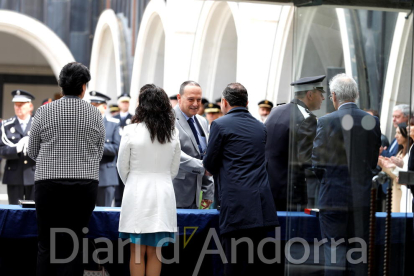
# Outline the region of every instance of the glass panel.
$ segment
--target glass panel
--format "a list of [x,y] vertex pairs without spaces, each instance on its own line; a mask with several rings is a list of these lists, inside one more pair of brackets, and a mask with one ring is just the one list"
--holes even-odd
[[[412,212],[412,192],[404,185],[398,184],[398,172],[407,170],[408,152],[412,142],[407,131],[411,109],[412,63],[412,18],[405,19],[406,12],[343,8],[331,6],[296,7],[294,19],[293,82],[305,77],[326,76],[320,85],[316,79],[294,85],[291,93],[290,143],[287,212],[287,257],[285,275],[369,275],[384,275],[384,269],[388,269],[388,275],[405,275],[405,243],[407,239],[407,214]],[[326,94],[311,88],[323,85]],[[387,218],[387,210],[392,216]]]

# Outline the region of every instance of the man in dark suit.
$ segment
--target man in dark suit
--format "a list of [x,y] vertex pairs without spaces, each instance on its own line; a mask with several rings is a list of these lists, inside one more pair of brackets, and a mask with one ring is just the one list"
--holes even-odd
[[[318,182],[314,175],[310,170],[313,141],[316,134],[317,117],[311,112],[320,109],[324,96],[324,91],[322,85],[325,75],[320,76],[302,78],[290,84],[294,87],[295,98],[290,103],[278,106],[272,110],[265,123],[267,131],[266,153],[267,169],[269,176],[269,182],[271,187],[276,208],[279,211],[289,210],[302,211],[309,202],[309,207],[314,207]],[[291,159],[289,163],[289,152],[291,152]]]
[[115,188],[119,185],[119,181],[116,166],[118,152],[121,138],[119,127],[119,119],[112,118],[104,115],[107,109],[107,101],[111,101],[111,98],[102,93],[95,91],[90,91],[90,98],[91,104],[98,108],[101,113],[104,116],[103,121],[106,135],[105,136],[104,152],[99,166],[99,183],[96,204],[98,206],[105,206],[110,207],[115,196]]
[[36,163],[27,154],[27,149],[32,121],[31,113],[33,110],[33,105],[31,101],[35,99],[33,95],[26,91],[20,90],[15,90],[12,92],[15,114],[15,116],[2,122],[0,133],[1,138],[0,143],[0,157],[6,160],[3,179],[3,184],[7,184],[7,192],[9,200],[9,204],[15,205],[19,204],[19,199],[34,200],[34,181],[35,167]]
[[202,163],[202,160],[208,144],[208,125],[207,120],[197,114],[199,108],[202,104],[202,90],[198,83],[191,81],[185,81],[180,87],[180,93],[177,95],[178,103],[174,108],[176,120],[175,126],[179,131],[181,150],[180,166],[179,171],[173,182],[176,199],[177,208],[190,209],[199,209],[200,191],[203,191],[201,203],[203,208],[208,208],[214,200],[214,185],[213,178],[205,174],[205,170]]
[[[339,74],[332,79],[330,83],[331,98],[336,111],[319,118],[317,126],[317,131],[312,156],[313,167],[320,181],[319,206],[320,210],[320,225],[322,237],[328,240],[324,244],[325,266],[325,275],[344,275],[344,273],[351,273],[351,275],[367,275],[367,267],[360,258],[367,257],[368,243],[370,191],[372,184],[373,170],[376,169],[381,141],[380,124],[378,118],[374,117],[358,108],[355,102],[358,96],[358,88],[356,82],[345,74]],[[331,250],[336,250],[336,260],[331,260]],[[361,260],[356,264],[352,264],[352,260]],[[355,251],[350,258],[350,248]],[[349,240],[352,238],[359,238],[355,241]]]
[[[222,95],[221,111],[226,115],[212,122],[211,127],[209,144],[203,162],[206,170],[214,175],[218,182],[219,196],[221,203],[219,222],[223,248],[229,263],[225,265],[225,275],[266,275],[256,254],[257,245],[266,235],[269,228],[279,225],[268,181],[265,158],[266,129],[263,124],[253,117],[247,110],[248,98],[247,90],[240,83],[232,83],[227,86]],[[247,238],[253,242],[255,254],[254,264],[248,264],[248,251],[245,247],[238,245],[236,250],[238,255],[232,250],[236,248],[233,239],[240,239]],[[233,263],[232,254],[236,259],[236,263]]]
[[[125,93],[118,97],[118,106],[120,110],[119,114],[118,114],[112,117],[120,120],[120,133],[122,136],[122,129],[127,125],[131,123],[132,116],[133,115],[129,113],[130,97],[128,94]],[[119,208],[122,204],[122,200],[124,189],[124,185],[121,180],[118,176],[119,181],[119,185],[115,187],[115,206]]]

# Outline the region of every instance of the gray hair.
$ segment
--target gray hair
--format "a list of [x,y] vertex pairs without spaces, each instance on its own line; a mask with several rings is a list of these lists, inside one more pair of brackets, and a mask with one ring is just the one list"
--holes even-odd
[[393,111],[399,110],[403,113],[404,117],[407,117],[408,118],[410,114],[410,106],[407,104],[399,104],[401,105],[396,105],[393,109]]
[[339,103],[347,102],[351,101],[351,102],[355,101],[358,97],[358,88],[357,84],[353,78],[346,75],[346,74],[342,73],[337,75],[332,78],[329,84],[329,86],[331,93],[334,92]]
[[183,82],[180,87],[179,94],[182,96],[184,93],[185,87],[188,86],[196,86],[201,88],[199,84],[198,83],[194,81],[189,80],[184,82]]

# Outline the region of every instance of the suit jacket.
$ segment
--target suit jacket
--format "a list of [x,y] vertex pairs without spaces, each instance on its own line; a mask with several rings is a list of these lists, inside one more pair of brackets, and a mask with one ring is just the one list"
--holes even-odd
[[[196,140],[192,131],[186,119],[182,113],[178,104],[174,108],[176,119],[176,127],[179,131],[181,150],[180,166],[179,171],[173,182],[177,204],[177,207],[187,207],[191,205],[195,198],[197,206],[199,206],[199,197],[200,191],[203,191],[203,199],[214,200],[214,182],[212,176],[204,176],[205,172]],[[207,121],[202,117],[196,114],[196,122],[200,131],[201,131],[205,134],[207,145],[208,143],[208,126]]]
[[373,171],[377,165],[379,150],[381,143],[381,137],[380,124],[378,119],[359,109],[356,104],[347,104],[340,107],[340,109],[322,117],[318,121],[317,133],[315,138],[312,159],[313,165],[320,181],[319,208],[326,209],[338,208],[347,210],[357,207],[367,207],[370,203],[370,191],[372,184]]
[[[1,139],[0,140],[0,157],[7,160],[6,161],[3,179],[3,184],[14,185],[34,185],[34,178],[36,163],[28,155],[24,156],[23,152],[17,153],[16,147],[12,147],[5,145]],[[23,131],[16,115],[11,118],[2,122],[4,128],[5,134],[9,141],[16,144],[18,142],[24,137],[30,135],[30,131],[33,119],[31,117],[26,127],[25,131]],[[0,138],[3,136],[2,128],[0,128]]]
[[106,133],[105,137],[105,141],[103,155],[99,167],[99,187],[111,186],[115,186],[119,184],[116,166],[118,152],[121,138],[119,128],[120,127],[118,119],[108,117],[104,117],[103,121]]
[[232,109],[224,116],[214,121],[211,125],[211,131],[209,145],[203,162],[206,169],[218,179],[219,196],[221,204],[219,221],[221,234],[241,229],[274,226],[279,224],[268,181],[265,158],[266,129],[264,125],[250,114],[245,107],[237,107]]
[[[398,143],[397,143],[395,138],[394,138],[388,148],[381,153],[381,155],[385,157],[389,157],[396,156],[398,152],[399,147]],[[396,144],[391,150],[391,147],[395,142]]]
[[99,180],[99,164],[103,154],[105,137],[105,129],[103,123],[102,115],[97,108],[76,96],[65,95],[63,98],[42,106],[37,111],[33,120],[28,149],[28,155],[36,162],[35,181],[66,178],[73,179],[84,179]]
[[[307,191],[305,170],[311,167],[311,160],[313,140],[316,134],[317,119],[315,115],[309,111],[306,105],[300,100],[295,99],[289,103],[273,108],[265,123],[267,131],[266,151],[267,169],[269,176],[269,181],[275,203],[279,201],[286,201],[288,197],[292,199],[291,203],[305,205],[307,202]],[[291,190],[288,195],[287,188],[288,184],[288,178]],[[292,152],[291,159],[289,161],[289,152]],[[309,170],[308,175],[312,173]],[[288,174],[290,168],[290,176]]]
[[408,170],[410,171],[414,171],[414,146],[412,146],[410,150],[410,153],[408,165]]

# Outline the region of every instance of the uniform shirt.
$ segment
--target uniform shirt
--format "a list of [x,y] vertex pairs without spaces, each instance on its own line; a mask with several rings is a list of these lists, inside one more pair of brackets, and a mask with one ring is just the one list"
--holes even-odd
[[25,131],[28,124],[31,118],[31,116],[26,116],[28,117],[25,120],[21,120],[21,119],[17,117],[19,123],[23,131]]

